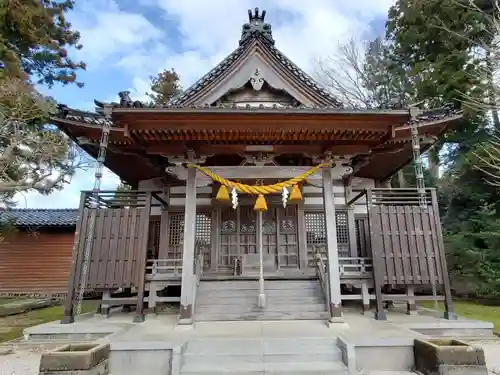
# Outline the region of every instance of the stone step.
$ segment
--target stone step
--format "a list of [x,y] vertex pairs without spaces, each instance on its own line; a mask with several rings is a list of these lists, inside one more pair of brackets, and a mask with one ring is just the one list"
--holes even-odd
[[214,354],[204,355],[200,354],[184,355],[184,363],[189,364],[204,364],[208,366],[222,363],[227,364],[231,364],[238,363],[244,365],[251,363],[258,363],[295,362],[299,363],[308,362],[320,362],[341,361],[341,353],[331,352],[333,353],[305,354],[256,354],[252,355],[244,354]]
[[336,337],[319,338],[315,337],[288,338],[266,337],[264,338],[248,338],[244,339],[234,338],[212,338],[189,340],[186,347],[184,354],[189,355],[193,354],[212,355],[223,354],[221,355],[256,354],[293,354],[301,354],[328,353],[336,355],[340,355],[340,350],[336,344]]
[[[224,290],[259,289],[259,284],[258,279],[254,281],[223,281],[201,282],[198,289],[203,291],[207,290],[217,290],[224,289]],[[316,280],[309,280],[301,281],[292,280],[290,281],[265,281],[265,288],[269,290],[285,290],[314,289],[319,286],[319,282]]]
[[[222,297],[215,297],[204,295],[198,295],[196,299],[196,306],[211,305],[222,305],[245,304],[256,304],[257,296],[254,292],[254,295],[245,297],[240,296]],[[324,298],[321,294],[321,296],[303,296],[299,297],[295,296],[274,296],[268,302],[278,305],[285,304],[306,303],[310,303],[314,304],[319,303],[324,303]]]
[[285,375],[286,374],[317,375],[322,374],[347,375],[347,368],[341,361],[329,361],[323,362],[318,361],[316,362],[287,362],[237,363],[219,363],[211,365],[202,363],[200,364],[184,364],[181,369],[181,374],[205,374],[209,373],[218,374],[248,374],[248,373]]
[[313,320],[328,319],[328,312],[289,312],[264,312],[260,313],[252,312],[237,314],[239,313],[195,313],[194,319],[197,321],[239,321],[270,320]]
[[199,313],[223,313],[228,312],[237,313],[256,312],[254,313],[269,312],[322,312],[326,311],[326,307],[324,303],[314,304],[276,304],[270,301],[266,305],[263,309],[256,306],[256,301],[253,303],[244,304],[236,303],[233,305],[197,305],[195,311]]
[[[256,296],[259,292],[259,288],[254,289],[228,290],[221,289],[213,290],[197,290],[197,298],[220,297],[249,297]],[[279,290],[273,289],[265,289],[265,294],[271,297],[322,297],[323,293],[320,287],[312,289],[296,289],[298,290],[288,289]]]

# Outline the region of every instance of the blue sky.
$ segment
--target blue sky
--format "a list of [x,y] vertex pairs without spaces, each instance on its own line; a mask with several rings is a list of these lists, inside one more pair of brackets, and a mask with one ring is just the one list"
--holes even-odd
[[[180,74],[183,87],[189,86],[237,47],[242,24],[247,21],[247,9],[257,7],[267,10],[266,21],[272,24],[276,46],[297,64],[307,71],[313,72],[314,59],[328,56],[334,53],[339,44],[351,37],[372,38],[383,33],[387,12],[394,0],[311,0],[307,3],[296,0],[100,0],[79,0],[75,9],[66,17],[81,34],[83,49],[73,53],[74,60],[84,60],[87,64],[87,70],[79,73],[78,79],[86,84],[83,89],[73,86],[41,88],[43,92],[53,97],[59,102],[83,110],[93,110],[93,99],[105,101],[117,100],[117,92],[130,89],[133,100],[143,100],[148,87],[148,77],[166,68],[173,68]],[[34,192],[17,195],[17,200],[19,208],[55,208],[78,207],[79,191],[93,188],[93,169],[78,172],[68,186],[46,197]],[[102,189],[114,189],[120,181],[109,171],[105,171]]]

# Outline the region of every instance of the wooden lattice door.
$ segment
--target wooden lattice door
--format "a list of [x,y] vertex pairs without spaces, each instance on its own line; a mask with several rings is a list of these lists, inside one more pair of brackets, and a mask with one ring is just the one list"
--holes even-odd
[[203,266],[204,270],[208,270],[211,266],[212,232],[212,214],[211,210],[206,212],[197,212],[196,217],[195,245],[196,257],[201,251],[203,254]]
[[258,252],[257,246],[256,223],[256,213],[251,206],[240,206],[237,210],[239,217],[239,255],[248,254],[253,254]]
[[281,207],[277,208],[277,235],[278,248],[277,252],[278,256],[278,264],[279,268],[299,268],[299,254],[297,229],[298,225],[297,218],[297,206],[293,205],[294,206]]
[[235,210],[229,207],[223,207],[219,213],[220,215],[219,219],[220,225],[220,238],[218,252],[218,262],[217,267],[219,271],[233,271],[234,269],[235,260],[238,256],[239,252],[239,242],[237,210]]
[[262,246],[263,254],[270,255],[276,257],[277,255],[277,227],[276,208],[268,208],[270,209],[262,214]]
[[[258,253],[257,235],[256,214],[252,206],[240,206],[235,210],[229,207],[221,209],[220,218],[220,240],[218,250],[218,270],[223,272],[234,270],[235,259],[238,259],[245,254],[254,254]],[[263,213],[262,232],[262,245],[263,253],[275,257],[277,266],[281,268],[299,268],[299,257],[297,229],[297,206],[290,206],[285,208],[273,206]]]

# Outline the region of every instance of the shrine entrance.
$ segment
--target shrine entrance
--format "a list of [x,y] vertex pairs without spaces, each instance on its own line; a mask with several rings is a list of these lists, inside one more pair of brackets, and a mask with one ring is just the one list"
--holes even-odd
[[[217,272],[233,273],[239,262],[246,258],[254,258],[258,256],[259,252],[257,220],[257,215],[252,206],[240,206],[235,209],[228,207],[220,208],[219,215],[220,230],[219,241],[217,248]],[[268,210],[262,214],[262,248],[264,256],[268,259],[273,259],[276,271],[299,268],[298,224],[297,217],[297,206],[293,205],[285,207],[274,205],[270,205]]]

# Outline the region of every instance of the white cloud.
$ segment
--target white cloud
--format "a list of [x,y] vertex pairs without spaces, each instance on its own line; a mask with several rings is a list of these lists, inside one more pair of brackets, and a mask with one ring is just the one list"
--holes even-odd
[[[154,1],[165,12],[165,19],[176,20],[178,27],[178,31],[182,36],[183,52],[165,55],[165,57],[155,51],[148,62],[153,72],[172,67],[178,71],[184,86],[191,84],[237,47],[242,25],[248,20],[247,9],[257,7],[267,10],[266,20],[272,24],[276,46],[306,71],[312,71],[312,57],[329,55],[335,51],[339,42],[345,41],[355,33],[367,31],[369,22],[378,17],[385,17],[394,0],[359,0],[352,2],[325,0],[313,0],[306,5],[295,0],[242,0],[238,1],[224,0],[203,1],[199,0],[179,1],[175,0],[148,0],[149,5]],[[157,69],[152,67],[157,62]],[[272,22],[280,19],[281,22]],[[289,18],[288,22],[282,21]]]
[[[73,178],[70,184],[66,185],[63,190],[55,191],[49,195],[43,195],[37,192],[33,191],[16,194],[15,198],[18,208],[45,208],[49,209],[62,208],[77,208],[79,203],[81,190],[92,190],[94,186],[94,180],[93,169],[86,171],[78,171]],[[101,187],[102,190],[115,190],[120,181],[116,175],[107,169],[104,169]]]
[[88,0],[80,5],[75,14],[79,15],[73,21],[73,27],[81,33],[81,42],[84,48],[77,52],[76,56],[87,62],[89,69],[99,68],[99,64],[109,64],[110,58],[129,53],[142,46],[147,43],[163,38],[163,32],[157,28],[141,14],[128,12],[121,10],[115,0],[100,0],[97,8],[95,2]]
[[[113,66],[130,75],[131,95],[134,100],[144,100],[149,87],[148,77],[166,68],[174,68],[180,75],[183,86],[187,87],[213,67],[237,47],[242,25],[248,20],[247,9],[257,7],[267,10],[266,21],[271,23],[276,46],[292,60],[308,72],[313,72],[312,57],[324,57],[334,52],[339,44],[353,35],[368,31],[370,20],[385,17],[394,0],[312,0],[306,4],[295,0],[214,0],[210,1],[194,0],[138,0],[138,10],[125,11],[118,6],[120,0],[100,0],[97,7],[94,0],[87,0],[77,6],[77,18],[72,20],[75,28],[81,32],[83,48],[80,57],[89,63],[90,73],[100,65]],[[33,193],[26,194],[27,206],[32,207],[75,207],[78,203],[80,189],[92,189],[93,181],[92,172],[80,172],[66,189],[46,197]],[[118,178],[108,173],[105,177],[103,187],[113,189],[119,182]],[[157,18],[163,18],[163,27],[156,20],[148,19],[141,13],[153,12]],[[24,198],[20,197],[19,205],[24,207]],[[93,97],[103,97],[97,91]],[[176,39],[180,34],[180,42]]]

